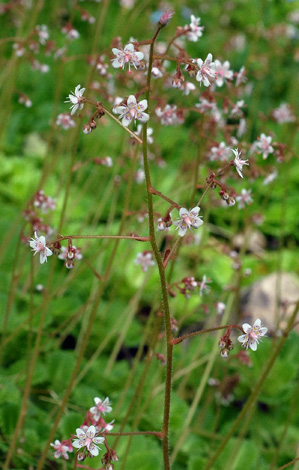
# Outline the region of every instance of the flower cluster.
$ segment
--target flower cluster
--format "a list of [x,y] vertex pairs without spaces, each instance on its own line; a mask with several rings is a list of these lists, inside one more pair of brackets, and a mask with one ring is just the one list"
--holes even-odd
[[72,269],[74,266],[74,260],[81,260],[83,257],[80,249],[70,243],[69,244],[68,248],[64,247],[61,247],[61,252],[58,256],[58,258],[65,261],[65,265],[68,269]]
[[53,253],[46,245],[46,240],[44,236],[42,236],[38,237],[36,231],[34,234],[34,238],[31,238],[31,240],[29,243],[30,246],[34,252],[35,256],[38,252],[40,255],[40,263],[42,264],[47,261],[47,257],[52,255]]

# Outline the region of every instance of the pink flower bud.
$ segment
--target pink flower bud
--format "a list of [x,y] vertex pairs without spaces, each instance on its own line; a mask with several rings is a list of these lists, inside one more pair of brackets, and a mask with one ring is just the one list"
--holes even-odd
[[169,23],[170,19],[173,17],[174,13],[173,11],[165,11],[161,17],[160,18],[159,23],[160,25],[165,26]]
[[225,348],[223,349],[222,349],[220,353],[221,357],[226,358],[227,358],[229,354],[229,350]]

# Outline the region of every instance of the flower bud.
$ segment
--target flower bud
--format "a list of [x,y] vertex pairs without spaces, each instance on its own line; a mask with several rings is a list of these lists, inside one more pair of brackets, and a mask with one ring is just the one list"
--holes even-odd
[[226,358],[227,358],[229,354],[229,350],[227,348],[223,348],[225,349],[222,349],[220,353],[221,357]]
[[88,134],[92,132],[92,129],[90,125],[88,124],[87,124],[83,126],[83,130],[84,134]]
[[80,462],[85,460],[86,456],[84,452],[79,452],[77,455],[77,460],[80,461]]
[[229,206],[231,207],[235,205],[235,199],[233,197],[229,197],[226,201]]
[[161,231],[165,230],[166,226],[165,223],[161,217],[160,219],[158,219],[157,224],[157,228],[160,232]]
[[173,17],[174,13],[173,11],[165,11],[161,17],[160,18],[159,23],[160,25],[165,26],[169,23],[170,19]]
[[221,349],[225,348],[226,344],[226,342],[225,341],[221,339],[218,344]]

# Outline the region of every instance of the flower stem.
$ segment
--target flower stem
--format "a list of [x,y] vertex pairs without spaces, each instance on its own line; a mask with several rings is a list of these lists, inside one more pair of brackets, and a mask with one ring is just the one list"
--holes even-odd
[[174,345],[181,343],[184,340],[188,338],[202,334],[219,330],[224,329],[228,329],[236,328],[240,330],[241,330],[242,334],[244,334],[244,332],[241,326],[237,325],[223,325],[225,326],[220,326],[206,329],[190,333],[174,339],[172,339],[171,343]]
[[[162,299],[164,319],[165,324],[167,345],[166,360],[166,373],[164,399],[163,437],[163,446],[164,470],[170,470],[169,449],[169,427],[170,407],[171,397],[172,375],[172,363],[173,347],[171,343],[172,337],[170,319],[170,314],[168,298],[167,284],[165,274],[165,270],[160,252],[156,241],[153,204],[153,197],[148,157],[147,148],[147,122],[143,127],[143,157],[148,204],[149,230],[151,240],[151,244],[158,267],[160,279],[160,284],[162,292]],[[150,103],[151,72],[153,60],[154,42],[162,27],[159,24],[157,30],[152,40],[150,48],[147,81],[147,94],[148,106]]]

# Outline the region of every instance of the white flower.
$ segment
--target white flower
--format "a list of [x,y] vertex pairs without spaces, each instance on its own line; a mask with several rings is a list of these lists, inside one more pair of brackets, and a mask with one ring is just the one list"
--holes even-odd
[[114,106],[113,111],[116,114],[120,114],[120,118],[122,121],[123,126],[127,127],[134,118],[135,122],[137,119],[141,122],[144,123],[148,121],[149,117],[148,113],[143,112],[148,106],[147,99],[137,102],[134,95],[130,95],[127,100],[127,105],[118,105]]
[[90,408],[90,412],[94,415],[93,418],[96,421],[100,420],[101,414],[106,415],[104,414],[109,413],[112,411],[111,402],[110,402],[108,397],[106,397],[104,401],[97,397],[96,398],[95,396],[94,401],[96,405]]
[[40,263],[42,264],[47,261],[47,257],[52,255],[53,254],[51,250],[50,249],[46,247],[46,241],[44,236],[42,236],[38,237],[36,232],[35,231],[34,236],[36,238],[32,238],[29,244],[32,249],[35,253],[34,254],[40,253]]
[[84,446],[92,456],[97,456],[99,453],[99,447],[95,444],[100,444],[105,441],[103,437],[96,437],[96,429],[94,425],[88,427],[88,428],[85,433],[81,428],[77,428],[76,430],[76,434],[78,438],[79,439],[75,439],[73,443],[73,447],[80,449]]
[[68,102],[72,103],[71,108],[70,106],[71,111],[71,115],[74,115],[78,109],[81,110],[83,109],[84,105],[84,103],[82,101],[82,97],[85,90],[85,88],[81,88],[81,85],[78,85],[75,89],[75,93],[71,92],[71,94],[69,94],[68,99],[64,102],[66,103]]
[[196,80],[203,83],[206,87],[210,86],[215,79],[216,77],[215,68],[215,64],[212,60],[212,55],[210,52],[207,56],[206,60],[204,61],[199,58],[193,62],[197,62],[199,69],[196,75]]
[[271,153],[275,150],[274,149],[271,144],[272,140],[272,137],[270,136],[266,136],[263,132],[256,143],[256,147],[258,154],[263,153],[263,159],[266,159],[270,153]]
[[76,124],[72,117],[68,114],[66,113],[62,113],[58,115],[56,121],[56,125],[60,126],[65,130],[67,130],[76,126]]
[[[150,144],[154,143],[153,142],[153,138],[152,136],[153,132],[153,128],[148,127],[147,130],[147,142]],[[135,132],[135,133],[137,136],[142,135],[143,126],[140,124],[138,124],[137,129]]]
[[144,55],[142,52],[136,51],[135,52],[134,45],[130,43],[130,44],[126,45],[124,49],[120,49],[114,48],[112,50],[113,54],[116,55],[116,59],[112,59],[112,66],[115,68],[120,68],[124,69],[126,64],[128,64],[129,70],[130,73],[130,66],[132,65],[137,69],[140,65],[140,61],[143,59]]
[[244,100],[240,100],[238,101],[237,101],[231,111],[231,116],[237,116],[235,117],[242,116],[242,113],[243,115],[241,108],[244,107]]
[[279,107],[273,110],[273,116],[275,120],[279,123],[283,123],[294,122],[296,119],[287,103],[282,103]]
[[226,80],[232,80],[233,78],[233,72],[230,68],[230,62],[226,61],[222,64],[219,60],[215,60],[215,68],[216,78],[215,82],[218,87],[224,86],[222,85],[228,81]]
[[196,88],[194,84],[190,82],[187,81],[183,83],[181,89],[182,90],[184,95],[187,96],[188,96],[190,92],[195,90]]
[[236,197],[236,201],[238,202],[238,209],[243,209],[247,203],[249,206],[253,201],[252,197],[251,196],[251,190],[242,189],[241,194],[241,195]]
[[172,223],[177,226],[179,236],[183,237],[186,233],[188,228],[189,229],[192,227],[197,229],[201,225],[204,223],[198,215],[200,209],[198,206],[193,208],[193,209],[189,211],[185,208],[181,208],[179,211],[180,219],[177,220]]
[[38,33],[40,44],[44,45],[49,38],[48,26],[44,25],[45,24],[36,26],[36,29]]
[[155,263],[153,259],[153,255],[152,252],[141,252],[143,253],[138,253],[136,258],[134,261],[134,263],[138,265],[140,264],[142,268],[142,269],[145,273],[147,271],[149,267],[153,266]]
[[160,107],[156,108],[155,110],[156,114],[161,120],[161,124],[168,126],[169,125],[180,124],[184,122],[184,119],[182,114],[178,111],[177,110],[177,106],[175,105],[166,105],[164,109]]
[[68,460],[69,458],[67,452],[71,452],[70,448],[67,446],[62,444],[59,440],[55,440],[54,445],[53,443],[49,444],[55,449],[54,456],[54,458],[58,459],[59,458],[62,456],[64,459]]
[[204,29],[204,27],[203,26],[199,26],[200,20],[201,20],[199,16],[197,19],[194,15],[191,15],[191,22],[189,26],[190,30],[186,35],[186,36],[189,41],[196,42],[202,36],[202,32]]
[[241,151],[239,152],[237,148],[235,149],[231,149],[231,150],[234,154],[235,155],[234,164],[238,173],[241,178],[243,178],[242,169],[244,164],[245,165],[249,165],[248,160],[244,160],[240,159]]
[[259,341],[262,336],[265,336],[268,330],[266,327],[262,327],[261,324],[261,320],[257,319],[252,328],[248,323],[244,323],[242,326],[242,330],[246,333],[238,337],[238,341],[242,343],[242,346],[247,349],[250,348],[254,351],[256,351]]
[[218,160],[223,161],[227,161],[228,158],[230,154],[230,148],[226,146],[225,142],[221,142],[218,147],[215,146],[211,148],[211,152],[208,156],[208,158],[212,161]]

